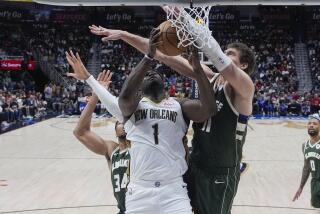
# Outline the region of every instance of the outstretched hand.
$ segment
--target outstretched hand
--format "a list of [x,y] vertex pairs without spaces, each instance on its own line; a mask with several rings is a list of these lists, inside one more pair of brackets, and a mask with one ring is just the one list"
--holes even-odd
[[104,42],[108,41],[117,40],[121,39],[123,32],[124,31],[120,30],[108,29],[101,26],[91,25],[89,28],[91,32],[92,33],[96,35],[103,36],[104,36],[101,40]]
[[182,10],[181,7],[175,6],[162,6],[162,8],[168,15],[170,11],[173,11],[177,14],[179,14],[181,11]]
[[158,41],[159,38],[161,33],[159,28],[153,28],[150,34],[149,40],[149,44],[148,55],[149,57],[154,58],[156,51],[157,45],[161,44],[162,42],[163,41]]
[[66,53],[66,57],[68,62],[73,69],[74,71],[74,73],[67,73],[67,76],[70,76],[78,80],[85,80],[89,78],[90,77],[90,73],[87,70],[83,64],[81,59],[78,53],[77,52],[75,56],[71,50],[69,54],[69,52],[64,52]]
[[[108,89],[111,83],[112,83],[111,79],[113,74],[110,70],[106,71],[107,70],[103,70],[103,72],[99,73],[98,78],[97,76],[97,80],[101,86],[102,85],[104,88]],[[97,98],[97,96],[94,92],[93,90],[92,95],[93,97]]]
[[110,85],[112,82],[111,80],[113,73],[112,74],[110,70],[106,71],[105,69],[103,72],[99,73],[97,80],[100,84],[101,85],[105,88],[108,89]]
[[192,47],[189,47],[189,51],[191,54],[188,59],[189,63],[192,67],[194,72],[196,72],[196,73],[202,70],[203,70],[202,66],[201,66],[198,52],[197,48],[194,47],[194,46],[190,46]]

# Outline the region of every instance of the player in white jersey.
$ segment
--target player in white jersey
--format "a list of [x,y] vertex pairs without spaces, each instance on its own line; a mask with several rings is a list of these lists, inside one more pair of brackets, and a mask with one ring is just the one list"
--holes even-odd
[[[127,135],[127,139],[132,141],[130,173],[131,177],[126,197],[126,213],[146,214],[154,213],[191,214],[191,208],[185,185],[182,180],[182,175],[186,172],[187,166],[184,158],[186,154],[181,140],[187,130],[187,125],[190,119],[197,122],[204,121],[216,112],[214,93],[210,89],[210,84],[204,73],[199,61],[197,52],[194,50],[190,59],[190,63],[199,86],[200,94],[200,100],[183,100],[178,102],[171,98],[166,99],[164,95],[164,84],[161,76],[154,71],[150,71],[150,66],[156,50],[155,42],[159,34],[159,30],[154,30],[151,34],[148,53],[131,73],[127,79],[124,85],[119,98],[120,114],[116,105],[111,106],[115,114],[119,117],[124,117],[127,121],[125,125]],[[86,80],[93,89],[103,103],[107,103],[107,98],[113,99],[104,88],[99,85],[90,74],[83,65],[78,54],[74,55],[71,51],[70,54],[66,53],[68,61],[73,68],[75,73],[69,75],[81,80]],[[142,86],[143,98],[136,95],[141,85]]]
[[[188,127],[183,115],[180,103],[171,97],[163,100],[159,103],[156,103],[147,97],[143,97],[139,103],[137,108],[130,118],[125,124],[125,129],[127,132],[127,137],[131,139],[132,141],[137,142],[130,152],[136,153],[135,158],[131,164],[132,177],[131,181],[142,179],[158,181],[168,179],[166,180],[174,179],[182,175],[186,171],[187,167],[185,159],[185,150],[181,143],[181,140],[185,134]],[[147,152],[149,156],[142,155]],[[149,172],[151,168],[153,172]]]
[[[183,183],[182,176],[187,170],[187,164],[185,160],[185,151],[181,141],[187,130],[189,120],[198,121],[203,121],[215,112],[215,100],[214,95],[210,89],[210,84],[204,73],[199,61],[197,51],[193,50],[192,54],[190,58],[190,63],[193,68],[200,91],[200,100],[185,100],[179,102],[173,98],[165,98],[164,87],[164,82],[161,75],[151,69],[152,61],[156,51],[156,47],[154,42],[159,34],[159,29],[154,29],[151,33],[148,53],[126,79],[119,97],[119,106],[124,118],[128,119],[124,126],[127,133],[127,138],[132,142],[132,146],[130,150],[131,158],[130,173],[131,177],[126,198],[127,213],[141,214],[142,213],[192,213],[190,203],[187,194],[186,185]],[[142,100],[137,94],[140,87],[142,91]]]

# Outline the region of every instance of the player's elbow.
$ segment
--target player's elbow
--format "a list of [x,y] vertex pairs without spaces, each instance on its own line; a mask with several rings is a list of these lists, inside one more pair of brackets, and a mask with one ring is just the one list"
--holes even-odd
[[90,143],[88,140],[87,135],[87,131],[78,129],[76,129],[72,131],[74,132],[73,133],[75,137],[76,137],[79,142],[86,146],[89,142]]
[[73,130],[73,134],[77,139],[81,140],[80,139],[85,133],[86,132],[82,129],[76,128]]

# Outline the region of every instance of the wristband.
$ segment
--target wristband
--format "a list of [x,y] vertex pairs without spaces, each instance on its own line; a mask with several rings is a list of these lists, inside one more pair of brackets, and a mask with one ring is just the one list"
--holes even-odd
[[150,54],[145,54],[144,57],[150,60],[154,60],[154,58],[150,56],[148,55]]

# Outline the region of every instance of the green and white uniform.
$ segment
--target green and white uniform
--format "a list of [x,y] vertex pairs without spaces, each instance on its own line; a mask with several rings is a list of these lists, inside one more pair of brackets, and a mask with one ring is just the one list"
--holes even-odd
[[225,85],[218,87],[215,91],[217,109],[217,113],[204,123],[193,123],[194,134],[192,142],[193,148],[191,155],[190,165],[187,176],[189,190],[189,194],[195,213],[200,214],[227,214],[231,213],[232,202],[236,194],[240,175],[239,165],[242,158],[242,148],[245,140],[247,129],[247,124],[249,117],[238,113],[233,106],[230,99],[226,93]]
[[308,162],[310,164],[311,176],[312,176],[311,183],[311,205],[316,208],[320,208],[320,141],[312,145],[310,142],[310,140],[306,142],[305,141],[303,148],[304,157]]
[[118,204],[119,212],[118,214],[124,214],[126,210],[125,202],[125,198],[127,187],[127,185],[129,181],[128,169],[130,162],[130,155],[128,149],[127,149],[120,151],[119,147],[117,148],[116,148],[112,154],[111,159],[111,179],[115,198],[116,198]]

